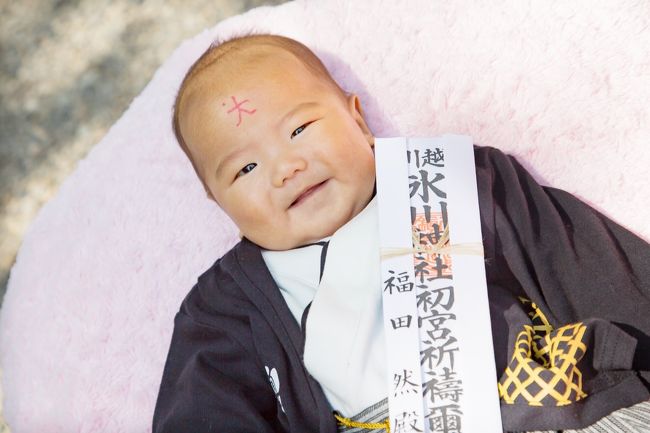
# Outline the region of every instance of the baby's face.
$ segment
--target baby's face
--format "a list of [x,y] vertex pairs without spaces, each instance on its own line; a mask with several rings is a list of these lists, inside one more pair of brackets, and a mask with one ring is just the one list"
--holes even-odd
[[219,204],[233,220],[244,236],[266,249],[283,250],[303,245],[330,235],[361,211],[371,199],[375,178],[373,146],[374,140],[363,118],[356,95],[345,97],[340,95],[287,51],[273,47],[262,47],[254,60],[239,65],[235,72],[228,71],[226,80],[221,66],[203,71],[189,89],[180,112],[181,132],[210,191]]

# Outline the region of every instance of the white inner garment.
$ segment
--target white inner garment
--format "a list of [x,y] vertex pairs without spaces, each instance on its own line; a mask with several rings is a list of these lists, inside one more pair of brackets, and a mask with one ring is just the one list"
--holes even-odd
[[322,248],[320,245],[311,245],[284,251],[262,251],[262,256],[272,276],[279,288],[295,320],[300,324],[303,312],[307,306],[313,299],[318,288],[320,273],[320,264]]
[[310,311],[307,317],[304,362],[308,371],[319,383],[333,408],[346,416],[352,416],[386,398],[388,387],[386,379],[386,351],[383,331],[377,208],[375,197],[365,209],[334,233],[329,243],[322,280],[318,283],[320,272],[320,246],[305,247],[287,251],[263,251],[263,256],[289,307],[296,320],[300,323],[303,309],[312,301]]

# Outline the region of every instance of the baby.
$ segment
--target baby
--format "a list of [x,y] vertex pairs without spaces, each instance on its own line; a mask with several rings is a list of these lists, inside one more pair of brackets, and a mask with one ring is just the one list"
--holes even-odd
[[[382,431],[386,414],[385,371],[381,325],[376,242],[372,234],[376,224],[374,204],[374,138],[365,121],[359,97],[342,90],[316,56],[300,42],[279,36],[257,35],[234,39],[210,48],[188,71],[176,99],[173,123],[175,134],[209,196],[233,219],[244,239],[200,277],[179,310],[154,416],[154,432],[333,432],[354,428],[354,421],[365,423],[355,431]],[[475,154],[497,370],[501,379],[502,417],[506,430],[582,428],[615,411],[648,399],[650,336],[650,246],[566,193],[537,185],[518,163],[495,149],[477,147]],[[509,390],[508,375],[523,363],[544,369],[564,355],[563,347],[575,343],[588,348],[575,355],[574,370],[561,372],[567,381],[561,401],[552,392],[533,401]],[[544,360],[538,354],[516,357],[522,338],[561,347]],[[358,329],[349,329],[361,348],[353,353],[340,349],[348,336],[342,331],[352,316]],[[348,383],[341,366],[352,367],[359,382]],[[613,306],[612,299],[626,300]]]

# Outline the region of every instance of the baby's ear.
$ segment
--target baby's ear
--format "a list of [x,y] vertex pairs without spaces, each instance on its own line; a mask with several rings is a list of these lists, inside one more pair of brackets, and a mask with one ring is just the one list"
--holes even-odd
[[349,94],[347,98],[348,102],[348,107],[354,118],[356,122],[360,128],[371,147],[374,147],[374,137],[367,124],[364,117],[359,97],[355,94]]

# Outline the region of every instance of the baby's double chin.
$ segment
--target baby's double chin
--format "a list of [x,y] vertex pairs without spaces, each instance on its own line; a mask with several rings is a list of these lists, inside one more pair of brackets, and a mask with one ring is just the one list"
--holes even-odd
[[249,238],[252,241],[261,247],[267,250],[280,251],[289,250],[310,243],[308,242],[304,242],[300,239],[294,237],[286,233],[279,235],[280,231],[275,231],[274,236],[270,238],[264,236],[260,239],[253,236]]
[[288,234],[283,235],[285,236],[279,236],[275,239],[270,240],[266,242],[267,245],[258,244],[262,247],[269,250],[284,251],[300,247],[312,243],[317,242],[326,237],[330,236],[332,234],[325,234],[319,233],[308,236],[295,236],[295,232]]

